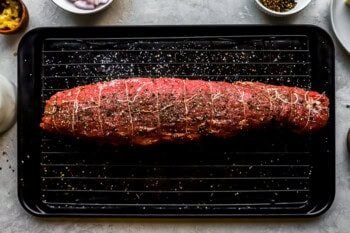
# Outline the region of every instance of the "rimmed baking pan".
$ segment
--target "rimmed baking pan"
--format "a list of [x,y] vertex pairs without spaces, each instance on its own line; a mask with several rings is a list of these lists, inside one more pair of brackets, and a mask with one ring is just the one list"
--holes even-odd
[[[280,26],[236,25],[201,26],[139,26],[38,28],[28,32],[21,40],[18,50],[18,185],[19,200],[28,212],[40,216],[157,217],[305,217],[319,215],[329,208],[333,200],[335,191],[335,121],[334,98],[334,46],[328,34],[318,27],[307,25]],[[299,87],[324,93],[330,100],[330,118],[326,127],[313,135],[298,135],[279,129],[257,131],[226,139],[207,138],[202,141],[179,145],[165,144],[146,147],[128,146],[118,147],[50,134],[41,130],[39,126],[45,101],[51,95],[60,90],[104,80],[146,76],[151,77],[176,77],[192,79],[235,81],[258,81],[266,83]]]

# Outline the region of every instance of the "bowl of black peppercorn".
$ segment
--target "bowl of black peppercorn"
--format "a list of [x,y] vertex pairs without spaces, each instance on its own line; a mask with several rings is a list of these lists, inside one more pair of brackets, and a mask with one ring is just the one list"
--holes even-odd
[[255,0],[256,3],[260,10],[269,15],[278,17],[289,16],[297,13],[304,9],[304,8],[308,6],[311,1],[312,0]]

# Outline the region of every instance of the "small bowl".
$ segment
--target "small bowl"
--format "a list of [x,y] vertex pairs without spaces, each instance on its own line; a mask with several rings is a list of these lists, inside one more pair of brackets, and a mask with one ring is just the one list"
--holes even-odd
[[[20,9],[20,20],[18,24],[15,28],[7,29],[0,29],[0,33],[3,34],[12,34],[17,32],[24,28],[28,25],[29,17],[28,11],[24,3],[20,0],[12,0],[19,3]],[[0,3],[3,3],[7,0],[0,0]]]
[[81,9],[77,7],[69,0],[52,0],[56,5],[65,10],[71,13],[79,14],[83,15],[86,14],[91,14],[99,12],[107,8],[113,1],[114,0],[109,0],[107,3],[99,5],[94,9],[91,10]]
[[296,2],[296,6],[293,8],[287,11],[283,12],[279,12],[271,9],[263,5],[260,1],[261,0],[255,0],[256,3],[260,10],[269,15],[278,17],[289,16],[297,13],[304,9],[311,1],[312,0],[295,0]]

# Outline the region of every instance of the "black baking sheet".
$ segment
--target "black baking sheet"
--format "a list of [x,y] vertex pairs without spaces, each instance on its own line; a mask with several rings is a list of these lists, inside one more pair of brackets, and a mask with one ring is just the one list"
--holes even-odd
[[[332,41],[326,32],[317,27],[308,25],[283,26],[233,25],[201,26],[145,26],[38,28],[27,33],[21,40],[18,51],[18,189],[20,202],[30,213],[40,216],[169,217],[198,217],[295,216],[302,217],[319,215],[329,208],[334,198],[335,175],[334,50]],[[165,144],[146,147],[129,146],[115,147],[47,133],[41,130],[39,126],[45,101],[51,95],[58,91],[103,80],[120,79],[128,77],[173,77],[219,81],[257,81],[274,84],[300,87],[325,93],[330,99],[330,118],[327,126],[319,132],[312,135],[298,135],[279,129],[256,131],[228,139],[207,138],[200,142],[192,142],[181,145]]]

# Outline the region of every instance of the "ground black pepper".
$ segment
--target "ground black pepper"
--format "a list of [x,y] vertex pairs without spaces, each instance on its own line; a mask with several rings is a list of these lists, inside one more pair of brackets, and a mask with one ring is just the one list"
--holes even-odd
[[295,0],[260,0],[261,3],[268,8],[275,11],[280,12],[285,12],[290,10],[294,8],[296,5],[297,4]]

